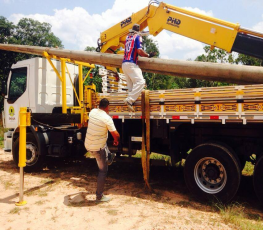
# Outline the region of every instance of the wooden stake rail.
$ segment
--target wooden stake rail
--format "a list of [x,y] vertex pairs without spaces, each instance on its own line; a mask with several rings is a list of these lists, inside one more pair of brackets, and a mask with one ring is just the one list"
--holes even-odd
[[[245,86],[231,86],[223,87],[201,88],[185,89],[163,90],[149,91],[150,108],[149,109],[151,119],[186,120],[193,123],[197,120],[207,121],[210,120],[222,120],[223,124],[227,120],[241,120],[244,124],[248,121],[258,121],[263,122],[263,85],[249,85]],[[92,99],[93,107],[97,107],[99,101],[104,97],[109,99],[110,103],[110,115],[117,119],[140,119],[142,115],[141,102],[140,96],[134,105],[135,109],[135,113],[130,113],[125,105],[124,106],[123,100],[127,97],[127,93],[107,93],[105,94],[94,94]]]

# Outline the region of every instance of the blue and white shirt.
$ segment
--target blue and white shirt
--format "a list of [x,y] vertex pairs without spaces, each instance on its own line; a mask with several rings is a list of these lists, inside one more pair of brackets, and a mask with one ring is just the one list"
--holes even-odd
[[126,39],[125,46],[124,56],[123,63],[125,62],[129,62],[137,64],[138,58],[138,49],[142,49],[141,45],[142,43],[142,37],[137,34],[129,34]]

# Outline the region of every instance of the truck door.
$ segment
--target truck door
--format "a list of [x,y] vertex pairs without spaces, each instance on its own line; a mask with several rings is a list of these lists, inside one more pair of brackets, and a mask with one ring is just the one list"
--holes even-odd
[[16,68],[11,69],[11,70],[7,84],[7,95],[4,101],[4,115],[5,127],[8,128],[16,128],[18,125],[19,113],[20,107],[29,107],[29,98],[28,94],[29,90],[28,88],[29,70],[29,66],[25,66],[21,67],[17,66]]

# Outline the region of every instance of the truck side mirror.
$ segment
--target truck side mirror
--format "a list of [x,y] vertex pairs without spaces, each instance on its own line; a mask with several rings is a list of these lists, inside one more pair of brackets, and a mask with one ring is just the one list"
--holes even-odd
[[6,80],[2,80],[1,85],[1,92],[2,96],[6,96],[7,94],[7,81]]

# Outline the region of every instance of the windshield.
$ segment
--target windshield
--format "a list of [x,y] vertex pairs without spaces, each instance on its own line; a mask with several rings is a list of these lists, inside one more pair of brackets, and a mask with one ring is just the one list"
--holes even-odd
[[27,83],[27,68],[25,67],[21,68],[19,68],[13,69],[10,71],[12,72],[11,76],[8,99],[12,100],[16,100],[17,99],[25,92]]

